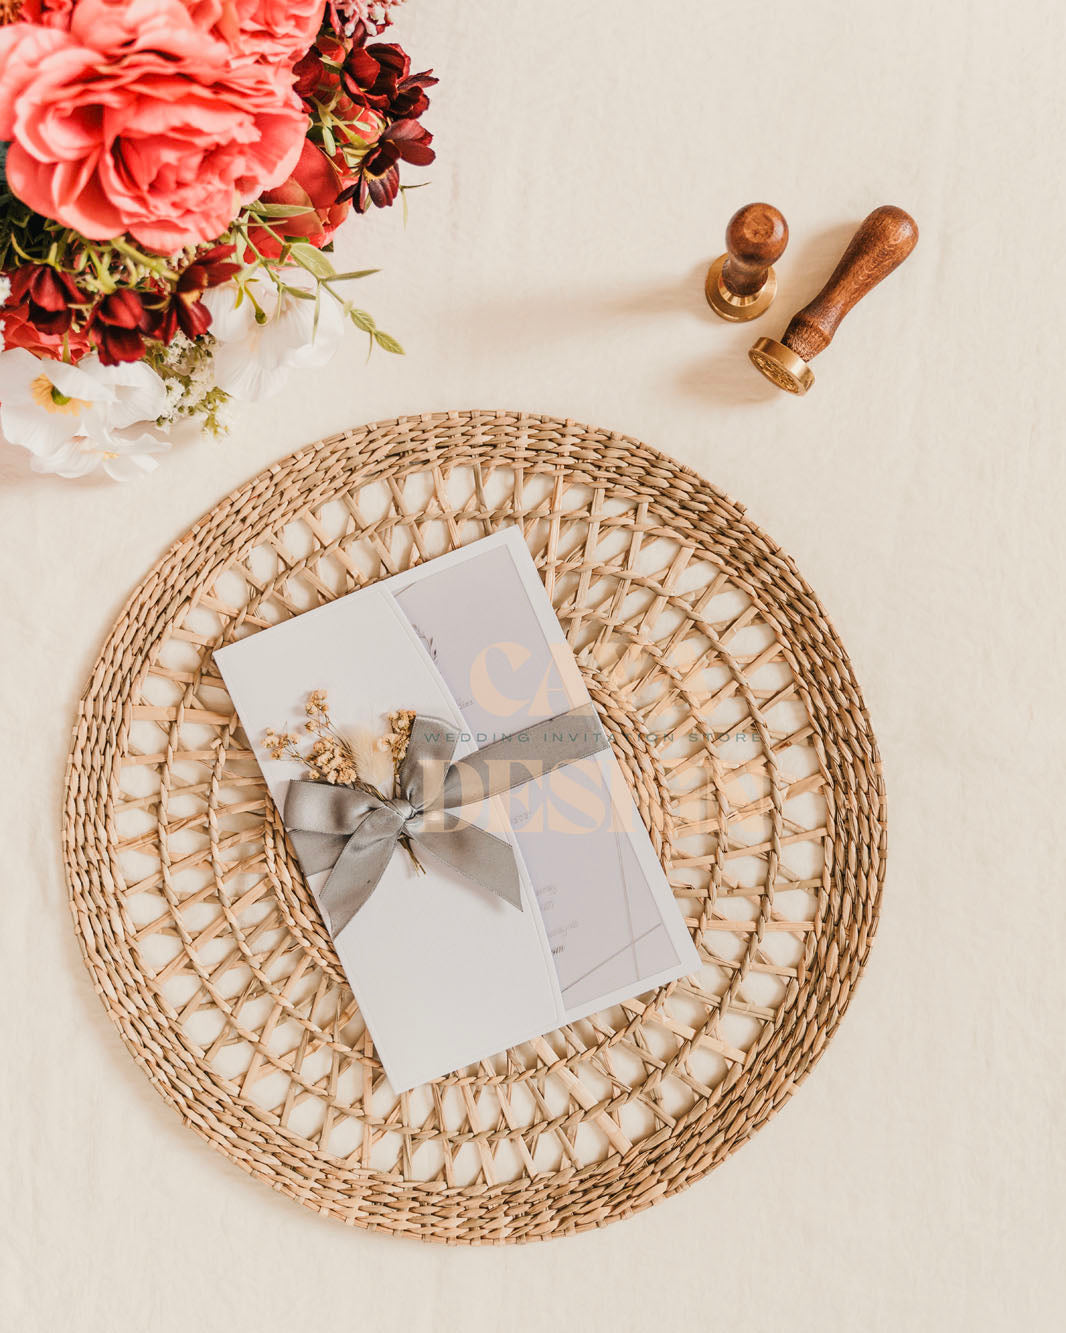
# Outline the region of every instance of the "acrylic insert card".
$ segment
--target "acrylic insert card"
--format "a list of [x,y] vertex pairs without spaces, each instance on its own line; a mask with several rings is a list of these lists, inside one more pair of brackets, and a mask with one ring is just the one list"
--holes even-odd
[[[464,806],[461,816],[510,839],[522,882],[522,912],[428,856],[421,875],[407,856],[394,855],[371,898],[337,935],[334,944],[394,1091],[406,1090],[698,969],[698,958],[618,764],[609,747],[475,806]],[[456,758],[589,703],[589,696],[519,529],[508,529],[220,650],[215,656],[274,799],[282,808],[289,781],[303,776],[295,762],[268,759],[260,743],[263,732],[298,716],[309,690],[325,689],[336,725],[382,730],[386,714],[403,708],[441,719],[456,729]],[[320,891],[327,873],[307,876],[312,893]]]

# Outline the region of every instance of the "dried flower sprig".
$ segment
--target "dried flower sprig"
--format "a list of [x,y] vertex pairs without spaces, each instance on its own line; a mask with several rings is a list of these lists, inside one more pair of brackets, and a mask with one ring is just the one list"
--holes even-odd
[[399,710],[389,714],[389,724],[392,731],[384,738],[392,754],[395,771],[398,773],[408,748],[416,713],[412,710]]
[[[326,691],[316,689],[308,695],[305,706],[304,734],[313,738],[309,749],[302,750],[300,738],[292,732],[269,729],[263,735],[263,746],[273,760],[289,759],[301,764],[311,780],[362,789],[380,801],[389,801],[389,796],[373,778],[379,776],[375,752],[391,755],[392,779],[397,776],[408,747],[416,713],[410,709],[389,713],[390,733],[379,737],[360,735],[355,745],[336,727],[330,715]],[[423,868],[407,836],[401,833],[400,841],[418,870]]]

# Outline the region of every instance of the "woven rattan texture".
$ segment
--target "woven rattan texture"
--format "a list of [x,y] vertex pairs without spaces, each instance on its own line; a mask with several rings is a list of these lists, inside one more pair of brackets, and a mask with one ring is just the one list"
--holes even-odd
[[[296,453],[231,494],[179,541],[132,595],[100,656],[80,706],[69,764],[65,847],[75,924],[94,985],[134,1057],[186,1122],[236,1164],[308,1207],[350,1223],[436,1241],[479,1243],[535,1239],[596,1227],[641,1209],[697,1180],[748,1138],[784,1103],[815,1062],[849,1002],[876,925],[885,854],[884,798],[878,752],[848,658],[818,601],[788,558],[720,491],[641,443],[564,421],[515,414],[453,413],[364,426]],[[212,661],[215,648],[516,521],[521,527],[610,733],[704,963],[699,974],[398,1097],[392,1094]]]

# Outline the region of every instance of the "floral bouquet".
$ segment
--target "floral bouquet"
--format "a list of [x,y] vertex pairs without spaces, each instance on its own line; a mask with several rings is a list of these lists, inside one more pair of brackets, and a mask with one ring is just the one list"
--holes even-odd
[[377,40],[394,4],[350,0],[0,0],[0,429],[8,441],[30,450],[34,469],[72,477],[98,469],[122,480],[153,468],[175,422],[192,417],[214,432],[224,429],[231,400],[254,400],[278,389],[286,370],[325,363],[349,320],[389,353],[402,349],[347,297],[348,283],[373,270],[337,273],[328,256],[334,232],[350,213],[393,204],[400,192],[399,163],[426,165],[435,157],[421,120],[433,76],[414,73],[402,48]]

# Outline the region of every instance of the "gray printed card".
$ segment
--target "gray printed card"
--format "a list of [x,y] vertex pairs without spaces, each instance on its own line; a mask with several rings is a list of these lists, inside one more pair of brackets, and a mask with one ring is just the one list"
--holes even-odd
[[[419,849],[422,873],[407,855],[391,855],[368,899],[334,933],[335,946],[394,1091],[401,1092],[697,970],[698,957],[610,746],[460,807],[463,822],[509,843],[517,876],[514,902],[488,890],[459,865]],[[560,733],[554,721],[591,701],[519,529],[512,527],[222,649],[215,657],[278,808],[284,810],[290,783],[305,776],[291,758],[271,759],[261,744],[264,733],[297,717],[310,690],[326,690],[335,725],[383,731],[388,713],[407,708],[446,725],[458,760],[509,736]],[[306,877],[321,905],[329,872],[318,869]]]

